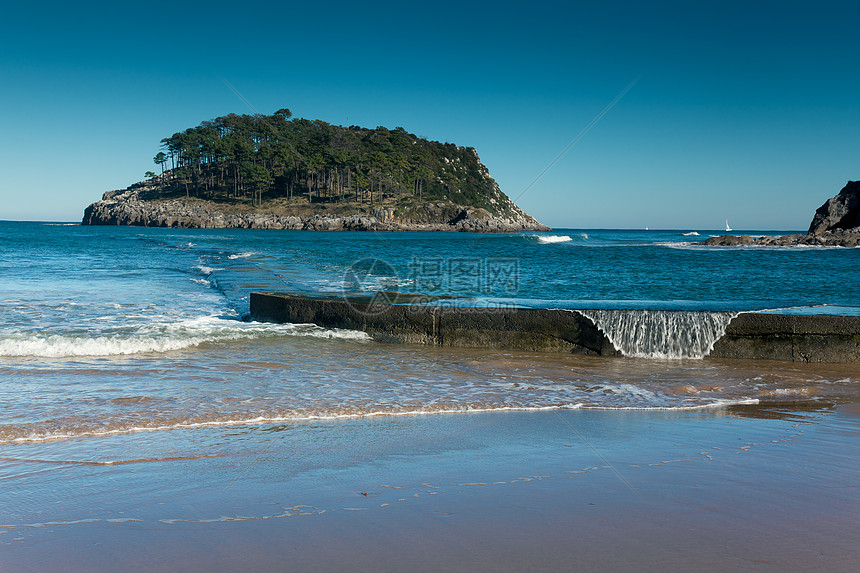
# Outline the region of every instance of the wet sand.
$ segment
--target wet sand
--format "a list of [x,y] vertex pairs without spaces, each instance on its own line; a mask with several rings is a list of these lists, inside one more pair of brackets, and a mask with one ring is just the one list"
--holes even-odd
[[857,405],[832,408],[766,405],[695,411],[593,411],[503,412],[334,421],[286,425],[161,432],[104,439],[50,443],[7,449],[0,471],[6,497],[0,527],[0,569],[4,571],[433,571],[610,570],[614,571],[727,570],[781,571],[800,570],[855,571],[860,563],[860,419]]

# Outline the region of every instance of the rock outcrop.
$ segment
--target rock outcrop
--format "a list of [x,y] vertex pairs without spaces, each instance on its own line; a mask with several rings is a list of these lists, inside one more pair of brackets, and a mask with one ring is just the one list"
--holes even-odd
[[710,246],[822,246],[856,247],[860,246],[860,181],[849,181],[839,194],[825,202],[815,213],[807,234],[793,234],[784,236],[758,237],[725,235],[710,238],[700,244]]
[[375,208],[363,213],[330,215],[320,212],[310,215],[275,214],[262,212],[231,212],[220,208],[217,203],[192,199],[146,200],[141,197],[142,185],[135,185],[125,190],[105,192],[103,199],[85,208],[82,225],[122,225],[175,228],[230,228],[335,231],[442,231],[465,232],[514,232],[528,230],[551,230],[512,204],[505,215],[493,215],[483,209],[442,201],[427,202],[420,206],[420,217],[399,218],[393,208]]
[[817,210],[809,227],[808,234],[817,235],[830,231],[854,229],[860,228],[860,181],[849,181],[839,194],[826,202]]
[[748,235],[724,235],[710,238],[700,244],[708,246],[767,246],[771,247],[780,246],[821,246],[856,247],[860,246],[860,230],[852,229],[846,230],[839,229],[816,234],[795,234],[780,236],[752,237]]

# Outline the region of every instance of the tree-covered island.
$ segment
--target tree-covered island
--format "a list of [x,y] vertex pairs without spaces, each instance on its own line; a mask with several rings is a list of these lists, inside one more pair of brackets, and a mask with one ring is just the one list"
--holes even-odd
[[508,231],[548,229],[518,208],[499,188],[473,148],[425,140],[399,127],[392,129],[336,126],[320,120],[295,119],[287,108],[270,115],[225,115],[164,138],[154,159],[158,172],[147,172],[147,179],[120,191],[110,191],[85,210],[83,224],[107,224],[176,227],[231,227],[329,230],[427,230]]

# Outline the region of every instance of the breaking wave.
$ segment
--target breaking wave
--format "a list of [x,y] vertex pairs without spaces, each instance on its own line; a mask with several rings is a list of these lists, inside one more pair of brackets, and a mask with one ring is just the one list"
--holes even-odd
[[245,252],[228,255],[227,259],[233,260],[250,257],[256,255],[261,254],[258,252],[248,251],[250,252]]
[[547,244],[560,243],[572,241],[572,237],[565,235],[534,235],[538,242],[542,244]]
[[175,351],[204,344],[247,339],[288,336],[309,337],[325,339],[369,340],[369,336],[364,332],[340,329],[327,329],[309,324],[276,324],[247,322],[211,316],[181,321],[177,323],[148,325],[113,334],[103,333],[61,334],[30,333],[5,335],[0,340],[0,356],[13,357],[42,357],[111,356]]

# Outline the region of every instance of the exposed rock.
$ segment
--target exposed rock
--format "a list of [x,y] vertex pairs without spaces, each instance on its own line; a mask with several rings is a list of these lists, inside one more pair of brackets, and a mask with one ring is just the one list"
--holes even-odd
[[860,181],[849,181],[839,194],[826,202],[817,210],[809,227],[808,234],[821,234],[827,231],[832,231],[840,229],[852,229],[860,227]]
[[860,246],[860,229],[845,230],[838,229],[833,231],[827,231],[817,234],[794,234],[783,236],[751,237],[747,235],[736,236],[730,235],[725,235],[710,238],[700,244],[708,246],[764,246],[768,247],[783,246],[821,246],[856,247]]
[[722,236],[710,238],[703,242],[705,245],[714,246],[712,245],[730,246],[747,245],[752,244],[754,240],[750,236],[746,235],[737,236],[731,235],[722,235]]
[[137,185],[122,191],[110,191],[104,194],[103,199],[86,207],[82,221],[83,225],[123,225],[177,228],[231,228],[332,231],[450,231],[473,232],[514,232],[526,230],[551,230],[512,204],[506,215],[492,215],[483,209],[467,207],[449,202],[425,204],[419,219],[398,217],[393,208],[375,208],[371,214],[337,215],[316,214],[308,216],[282,215],[252,212],[240,213],[222,212],[216,203],[180,199],[158,200],[143,200],[139,193],[141,186]]
[[816,211],[807,235],[795,234],[783,236],[758,237],[725,235],[710,238],[699,244],[710,246],[833,246],[853,248],[860,246],[860,181],[849,181],[836,197],[830,199]]

